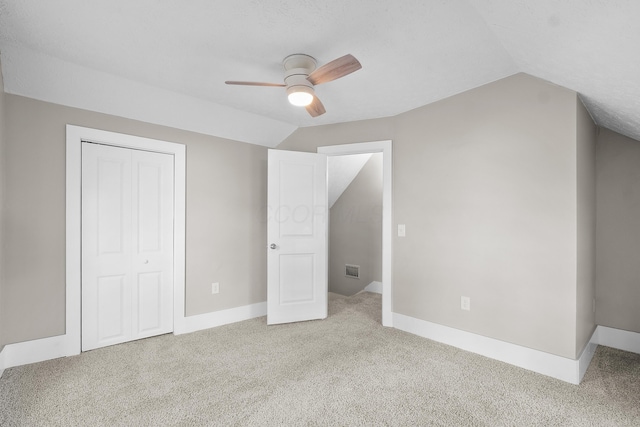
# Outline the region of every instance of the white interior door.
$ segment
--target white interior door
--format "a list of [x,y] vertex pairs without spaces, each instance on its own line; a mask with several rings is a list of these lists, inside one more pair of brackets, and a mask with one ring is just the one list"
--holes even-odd
[[268,155],[268,283],[267,324],[276,324],[327,318],[328,266],[328,243],[327,160],[324,154],[269,150]]
[[170,332],[173,328],[173,155],[82,142],[82,351]]

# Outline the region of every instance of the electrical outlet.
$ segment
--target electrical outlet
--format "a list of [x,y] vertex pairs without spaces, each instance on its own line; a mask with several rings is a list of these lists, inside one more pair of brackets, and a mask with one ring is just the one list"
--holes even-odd
[[217,282],[211,284],[211,293],[214,294],[218,294],[219,292],[219,283]]
[[470,297],[462,296],[461,299],[461,309],[466,311],[470,311]]

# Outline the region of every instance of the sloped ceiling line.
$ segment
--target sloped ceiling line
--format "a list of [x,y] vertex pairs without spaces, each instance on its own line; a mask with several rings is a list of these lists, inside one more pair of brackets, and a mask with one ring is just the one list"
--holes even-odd
[[329,208],[331,208],[360,172],[366,163],[368,162],[372,155],[370,152],[366,154],[360,154],[337,156],[332,156],[328,157],[328,196]]

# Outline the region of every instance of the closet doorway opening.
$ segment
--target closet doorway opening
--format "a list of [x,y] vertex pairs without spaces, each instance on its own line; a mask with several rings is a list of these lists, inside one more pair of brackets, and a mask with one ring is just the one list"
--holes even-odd
[[392,327],[392,276],[391,272],[392,236],[392,141],[377,141],[361,143],[319,147],[317,151],[328,156],[329,204],[330,211],[329,222],[329,290],[344,294],[353,294],[365,289],[382,294],[382,325]]

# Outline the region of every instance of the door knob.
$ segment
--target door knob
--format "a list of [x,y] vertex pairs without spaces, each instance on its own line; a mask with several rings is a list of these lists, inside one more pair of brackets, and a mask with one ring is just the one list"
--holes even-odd
[[278,246],[274,243],[273,242],[270,246],[271,249],[276,249],[277,247]]
[[144,264],[148,264],[149,262],[149,260],[144,260]]

